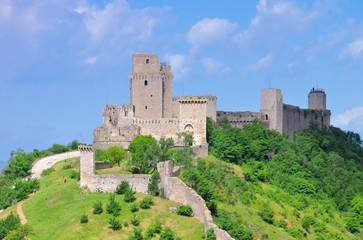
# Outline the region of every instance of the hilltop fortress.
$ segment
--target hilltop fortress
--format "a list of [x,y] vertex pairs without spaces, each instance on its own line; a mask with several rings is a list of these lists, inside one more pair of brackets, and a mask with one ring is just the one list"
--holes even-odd
[[304,109],[283,103],[283,97],[280,89],[261,89],[261,112],[236,112],[216,111],[217,96],[193,96],[173,97],[172,91],[173,85],[173,75],[170,66],[160,62],[158,57],[152,54],[136,53],[132,57],[132,70],[129,76],[130,84],[130,105],[106,105],[103,110],[103,125],[94,130],[94,148],[105,149],[113,145],[118,145],[126,148],[136,135],[152,135],[157,139],[164,138],[173,138],[176,145],[181,145],[178,133],[189,132],[193,134],[193,147],[197,154],[201,156],[209,154],[206,139],[206,117],[210,117],[213,121],[226,117],[232,126],[240,128],[256,119],[261,120],[264,127],[281,132],[285,132],[291,135],[296,131],[307,128],[312,124],[330,126],[330,111],[326,109],[326,93],[320,89],[312,89],[309,94],[309,109]]

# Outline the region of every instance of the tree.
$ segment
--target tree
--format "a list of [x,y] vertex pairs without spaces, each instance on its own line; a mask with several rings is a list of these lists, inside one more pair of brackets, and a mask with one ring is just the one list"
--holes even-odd
[[110,194],[109,202],[106,207],[107,213],[108,213],[116,217],[120,215],[121,207],[119,203],[115,200],[115,196],[113,193],[111,196]]
[[135,137],[132,141],[129,146],[129,151],[131,152],[132,160],[132,164],[136,166],[139,169],[140,173],[149,173],[151,169],[156,167],[156,165],[159,160],[160,147],[159,146],[156,140],[153,136],[149,135],[145,136],[146,135],[140,135]]
[[105,152],[103,158],[107,161],[109,161],[112,166],[116,165],[120,166],[120,162],[124,160],[126,158],[127,154],[127,152],[122,148],[118,146],[110,146]]

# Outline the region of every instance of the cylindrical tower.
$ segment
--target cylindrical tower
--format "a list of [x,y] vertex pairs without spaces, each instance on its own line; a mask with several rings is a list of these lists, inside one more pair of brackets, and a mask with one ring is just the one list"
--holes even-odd
[[308,96],[309,105],[309,109],[324,110],[326,110],[326,94],[324,90],[320,89],[313,88],[310,92]]

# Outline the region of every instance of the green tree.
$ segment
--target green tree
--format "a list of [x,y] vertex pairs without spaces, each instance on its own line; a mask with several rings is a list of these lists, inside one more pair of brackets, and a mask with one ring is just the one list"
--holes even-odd
[[120,166],[120,162],[126,159],[127,153],[124,149],[118,146],[110,146],[105,152],[103,156],[103,158],[107,161],[109,161],[112,166],[116,165]]
[[108,213],[116,217],[120,215],[121,208],[120,204],[116,201],[115,196],[114,194],[111,194],[109,198],[109,202],[106,206],[107,213]]
[[136,166],[142,174],[143,173],[149,173],[151,169],[156,167],[156,165],[159,160],[160,147],[159,146],[155,138],[150,135],[144,136],[145,135],[140,135],[135,137],[132,141],[129,146],[129,151],[131,152],[132,160],[132,164]]

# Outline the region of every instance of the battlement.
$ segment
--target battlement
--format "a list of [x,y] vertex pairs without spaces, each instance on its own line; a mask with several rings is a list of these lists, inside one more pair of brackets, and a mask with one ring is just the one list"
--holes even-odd
[[79,145],[81,146],[78,146],[78,150],[82,153],[92,153],[94,150],[92,146],[83,145]]
[[310,91],[310,93],[325,93],[324,89],[318,88],[312,88]]
[[179,103],[183,103],[181,104],[188,103],[207,103],[207,99],[203,97],[195,96],[196,97],[190,96],[186,97],[182,97],[178,98]]

